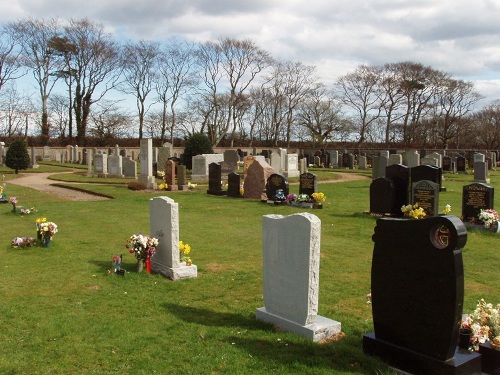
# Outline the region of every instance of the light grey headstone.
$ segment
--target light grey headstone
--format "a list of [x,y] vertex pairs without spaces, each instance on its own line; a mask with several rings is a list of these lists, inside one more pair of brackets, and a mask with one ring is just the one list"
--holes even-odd
[[263,273],[264,307],[257,309],[256,318],[275,325],[286,331],[292,332],[315,341],[320,341],[341,331],[341,323],[317,315],[318,308],[320,258],[320,244],[321,222],[318,217],[309,213],[300,213],[285,217],[281,215],[263,215]]
[[91,149],[87,149],[85,150],[86,154],[87,173],[87,176],[92,176],[92,172],[93,156],[93,150]]
[[281,165],[279,171],[277,170],[275,171],[278,173],[282,175],[286,167],[286,160],[287,150],[282,148],[279,148],[278,152],[279,152],[281,163]]
[[427,156],[421,159],[421,165],[429,165],[438,166],[439,162],[439,160],[433,157],[427,157]]
[[122,178],[124,177],[123,172],[122,160],[122,156],[121,156],[112,155],[108,157],[108,175],[109,177]]
[[157,163],[158,171],[164,171],[166,168],[168,159],[172,157],[172,146],[170,143],[166,143],[161,147],[156,150],[158,150],[157,159]]
[[481,161],[475,161],[474,164],[474,182],[485,183],[487,183],[487,171],[488,169],[487,162]]
[[391,154],[389,157],[388,162],[388,166],[391,165],[398,164],[402,164],[402,155],[400,154]]
[[94,156],[94,166],[95,172],[98,176],[102,177],[106,177],[108,172],[107,171],[108,162],[107,161],[107,154],[105,154],[101,153]]
[[439,153],[435,152],[426,155],[427,158],[433,158],[437,160],[437,162],[436,166],[442,168],[442,159],[443,155]]
[[386,169],[386,168],[388,164],[388,158],[384,156],[374,156],[372,159],[372,180],[385,177]]
[[334,168],[338,168],[338,161],[339,155],[338,151],[334,151],[329,151],[330,155],[330,165]]
[[359,169],[362,170],[366,170],[367,168],[367,160],[366,156],[359,156]]
[[234,163],[234,165],[237,165],[239,158],[237,151],[238,150],[225,150],[223,154],[223,159],[225,162]]
[[409,151],[404,152],[403,160],[403,164],[410,168],[412,168],[420,165],[420,155],[417,151],[413,150]]
[[151,259],[151,267],[152,271],[163,275],[170,279],[175,280],[187,278],[197,277],[197,266],[193,264],[188,267],[184,262],[180,262],[179,245],[179,215],[178,204],[171,198],[164,196],[160,196],[150,199],[150,230],[151,236],[155,237],[159,240],[159,244],[154,255]]
[[271,153],[270,162],[271,167],[276,171],[279,171],[281,167],[281,158],[280,154],[274,151],[274,152]]
[[38,168],[38,166],[36,162],[36,156],[35,147],[31,147],[31,154],[30,158],[31,164],[31,168]]
[[51,159],[50,151],[50,147],[48,146],[44,146],[43,149],[42,159],[45,161],[50,161]]
[[124,157],[122,160],[123,173],[124,177],[137,179],[137,162],[128,157]]
[[155,178],[153,175],[152,147],[152,146],[152,139],[140,139],[140,152],[139,156],[140,164],[140,170],[139,181],[145,184],[148,189],[156,189],[156,185]]
[[390,155],[389,151],[385,150],[384,151],[380,151],[380,156],[382,156],[388,159]]
[[286,157],[285,169],[283,175],[289,178],[292,177],[297,177],[301,174],[298,168],[298,154],[287,154]]
[[75,145],[73,149],[73,158],[72,162],[75,163],[79,163],[80,159],[79,158],[79,146],[77,145]]
[[200,155],[192,156],[192,170],[191,181],[199,181],[208,180],[208,168],[209,164],[214,163],[218,164],[224,160],[223,154],[204,154]]

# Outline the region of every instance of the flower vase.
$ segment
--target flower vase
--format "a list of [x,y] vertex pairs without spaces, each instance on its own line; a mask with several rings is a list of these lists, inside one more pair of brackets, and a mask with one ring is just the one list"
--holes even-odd
[[494,233],[499,233],[500,231],[500,222],[498,221],[493,222],[490,226],[490,230]]
[[137,260],[136,269],[137,272],[139,273],[143,271],[144,267],[144,261],[142,259],[138,259],[140,260]]
[[42,239],[42,243],[43,247],[49,247],[50,245],[51,240],[50,237],[47,237],[43,236]]
[[146,270],[148,274],[151,274],[151,260],[149,256],[146,260]]
[[471,342],[471,338],[473,333],[471,329],[467,328],[460,328],[459,333],[459,337],[458,346],[462,349],[468,350],[470,346]]

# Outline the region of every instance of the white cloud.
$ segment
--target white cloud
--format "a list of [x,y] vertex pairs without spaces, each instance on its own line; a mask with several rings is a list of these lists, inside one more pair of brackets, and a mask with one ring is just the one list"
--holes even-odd
[[417,2],[408,0],[372,0],[368,1],[320,0],[303,1],[295,0],[264,0],[244,1],[222,0],[148,0],[141,2],[134,0],[122,0],[118,2],[107,0],[89,0],[84,3],[74,0],[65,1],[63,6],[56,0],[14,0],[3,6],[0,22],[4,23],[26,17],[50,18],[57,17],[63,19],[87,17],[103,24],[122,38],[165,39],[173,35],[179,35],[200,42],[226,36],[238,38],[250,38],[277,58],[303,62],[307,65],[316,65],[318,74],[328,84],[339,76],[355,69],[359,64],[380,65],[390,62],[413,61],[444,71],[459,79],[476,82],[476,88],[490,100],[500,99],[500,30],[498,23],[500,4],[497,0],[421,0]]

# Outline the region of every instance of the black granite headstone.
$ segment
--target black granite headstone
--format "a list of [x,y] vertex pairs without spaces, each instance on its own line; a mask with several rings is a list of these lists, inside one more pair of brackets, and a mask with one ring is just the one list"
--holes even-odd
[[452,158],[448,156],[443,156],[442,161],[442,168],[443,172],[451,172],[452,170]]
[[442,172],[440,168],[436,166],[432,165],[419,165],[410,169],[410,174],[411,184],[424,180],[428,180],[440,185],[442,181]]
[[465,157],[459,155],[459,156],[456,157],[456,166],[457,172],[462,172],[460,173],[466,172],[466,161]]
[[309,173],[304,173],[300,175],[299,180],[299,194],[306,194],[310,196],[317,191],[317,177],[315,174]]
[[221,165],[217,163],[210,163],[209,166],[209,187],[207,191],[207,194],[214,195],[226,195],[228,191],[222,190],[221,185]]
[[494,209],[494,188],[482,183],[474,183],[469,185],[463,186],[462,199],[462,220],[468,222],[474,223],[478,222],[478,216],[482,208],[483,209]]
[[401,206],[409,204],[409,169],[407,166],[400,164],[394,164],[386,167],[386,178],[391,180],[394,185],[394,203],[393,210],[390,212],[395,216],[402,216],[403,214],[401,210]]
[[412,219],[378,218],[373,237],[374,245],[371,274],[371,286],[374,332],[363,337],[363,348],[366,353],[377,355],[390,364],[404,371],[415,374],[481,374],[481,358],[478,354],[458,351],[457,346],[462,315],[464,292],[464,280],[462,250],[467,240],[467,232],[463,223],[456,216],[440,216],[418,220]]
[[[384,177],[374,179],[370,185],[370,213],[381,214],[390,214],[395,211],[395,191],[396,189],[392,180]],[[401,206],[399,206],[400,211]]]
[[439,207],[439,185],[431,181],[426,180],[422,180],[412,184],[412,193],[411,191],[412,201],[411,199],[413,205],[418,204],[419,207],[423,208],[427,216],[437,216]]
[[241,176],[239,174],[235,173],[229,173],[228,176],[228,183],[227,196],[230,197],[242,197],[240,191],[241,180]]
[[280,174],[274,173],[269,176],[266,182],[266,196],[269,201],[274,201],[275,199],[277,190],[282,190],[285,197],[289,194],[289,185],[288,181],[286,177]]

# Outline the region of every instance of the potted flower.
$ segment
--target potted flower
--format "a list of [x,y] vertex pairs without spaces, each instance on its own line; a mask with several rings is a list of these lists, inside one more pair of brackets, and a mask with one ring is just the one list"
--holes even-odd
[[191,266],[192,265],[192,261],[190,256],[189,255],[191,251],[191,247],[188,243],[183,243],[183,241],[179,241],[179,252],[180,260],[181,262],[185,262],[187,266]]
[[311,196],[314,201],[314,207],[317,208],[323,208],[323,204],[326,200],[326,196],[321,192],[316,192],[312,194],[311,195]]
[[415,219],[419,219],[423,218],[427,215],[426,214],[423,208],[419,207],[418,203],[417,203],[412,206],[413,205],[402,205],[401,210],[404,215],[404,217],[414,218]]
[[292,204],[294,206],[304,208],[313,208],[314,206],[314,199],[313,199],[307,194],[298,194]]
[[47,221],[45,217],[36,219],[37,233],[37,238],[41,243],[44,247],[48,247],[53,237],[58,231],[58,227],[55,223]]
[[471,350],[475,351],[479,351],[479,346],[488,342],[490,342],[491,346],[497,349],[500,349],[500,303],[495,306],[490,303],[486,303],[484,299],[481,298],[472,314],[464,316],[461,326],[463,328],[468,328],[472,330],[471,346]]
[[144,268],[145,265],[149,274],[151,272],[150,267],[150,259],[154,254],[158,245],[158,239],[153,237],[145,236],[139,233],[140,234],[135,234],[130,237],[126,245],[129,250],[129,252],[134,254],[137,260],[137,272],[141,272]]
[[287,200],[286,196],[284,195],[284,191],[281,189],[277,189],[274,198],[274,204],[278,205],[286,202]]
[[495,210],[491,209],[485,209],[484,211],[482,208],[478,216],[479,221],[482,222],[485,228],[490,230],[494,232],[499,232],[500,230],[499,220],[499,216],[497,212]]

